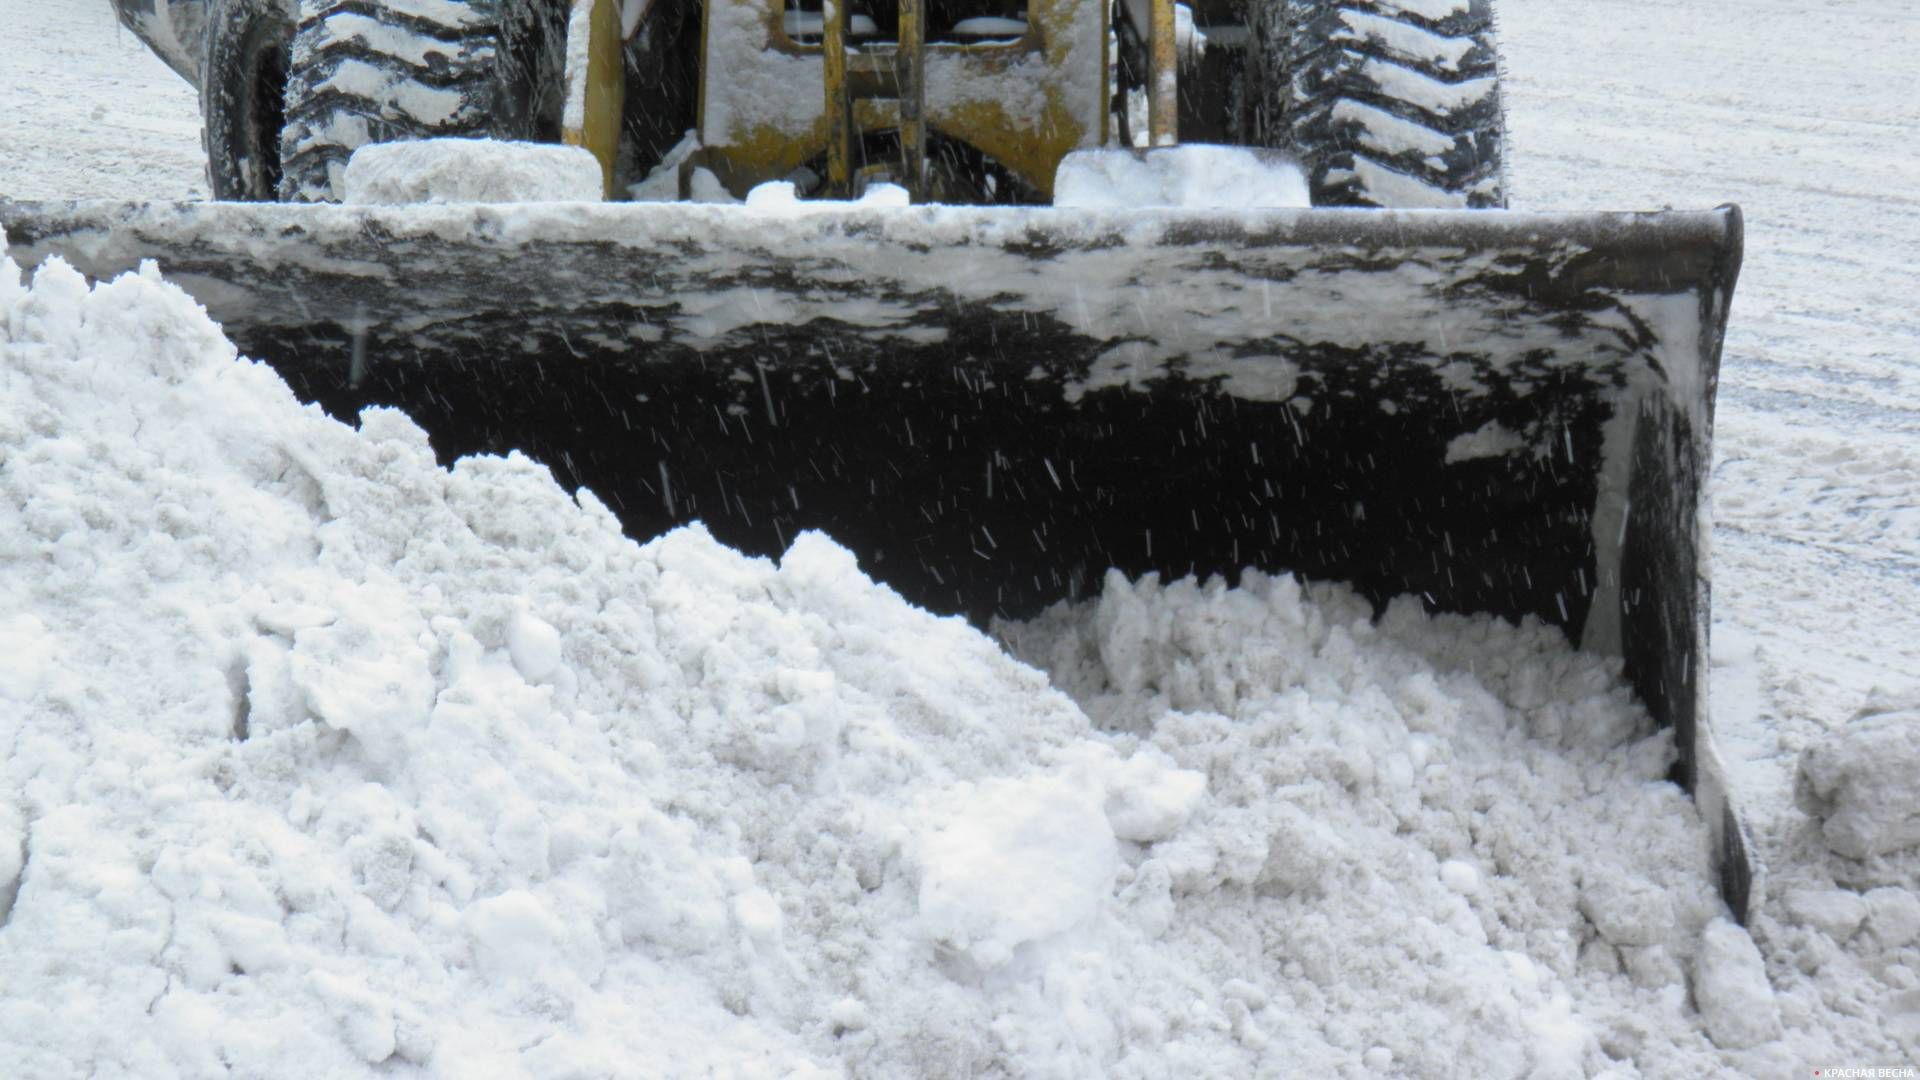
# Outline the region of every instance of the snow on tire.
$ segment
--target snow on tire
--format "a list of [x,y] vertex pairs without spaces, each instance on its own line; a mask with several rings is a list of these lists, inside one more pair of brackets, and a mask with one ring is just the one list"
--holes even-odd
[[215,200],[272,201],[280,182],[280,145],[289,44],[294,34],[294,20],[281,0],[224,0],[211,9],[201,92],[202,134],[208,158],[208,179]]
[[1491,0],[1266,0],[1268,8],[1253,20],[1261,66],[1283,75],[1257,81],[1267,115],[1281,118],[1261,141],[1293,150],[1307,168],[1315,205],[1395,207],[1504,207],[1504,126]]
[[293,44],[282,145],[281,198],[286,201],[334,201],[340,198],[342,173],[354,150],[367,143],[436,137],[521,138],[531,136],[529,107],[504,37],[513,0],[300,0],[300,18]]

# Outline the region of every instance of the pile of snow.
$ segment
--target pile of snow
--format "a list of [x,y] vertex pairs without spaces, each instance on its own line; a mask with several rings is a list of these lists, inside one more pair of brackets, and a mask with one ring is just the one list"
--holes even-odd
[[800,198],[796,184],[792,181],[780,180],[761,183],[750,190],[743,202],[750,212],[779,217],[794,217],[839,211],[851,206],[873,209],[901,209],[910,205],[910,194],[907,189],[896,184],[882,182],[867,184],[859,198],[851,201]]
[[[1776,987],[1780,1022],[1803,1058],[1833,1064],[1920,1062],[1920,817],[1920,694],[1902,693],[1875,692],[1854,718],[1804,746],[1795,768],[1797,809],[1782,806],[1774,857],[1767,867],[1769,902],[1754,914],[1754,934],[1769,978]],[[1720,1020],[1744,1030],[1759,1013],[1735,999]]]
[[[908,606],[823,535],[802,535],[777,563],[726,550],[697,526],[636,546],[589,491],[572,498],[526,458],[470,458],[440,469],[422,432],[397,412],[369,409],[354,431],[301,404],[150,268],[95,289],[57,262],[24,287],[10,261],[0,266],[0,555],[30,572],[0,578],[0,1039],[11,1075],[599,1075],[603,1074],[1143,1076],[1385,1072],[1565,1076],[1713,1070],[1762,1073],[1805,1064],[1790,1037],[1832,1019],[1802,1006],[1815,974],[1767,970],[1708,882],[1705,833],[1684,794],[1664,780],[1674,752],[1627,697],[1614,664],[1569,651],[1554,630],[1391,607],[1379,619],[1349,590],[1251,574],[1240,586],[1110,578],[1100,600],[987,635]],[[1850,946],[1911,997],[1920,919],[1911,890],[1882,884],[1853,911],[1814,897],[1819,922],[1871,927]],[[1891,1021],[1853,1049],[1893,1052],[1904,1029]]]
[[1820,822],[1825,842],[1836,854],[1862,860],[1920,846],[1920,693],[1908,701],[1869,705],[1855,720],[1803,750],[1796,779],[1800,801]]
[[1296,161],[1278,151],[1222,145],[1192,144],[1146,150],[1105,149],[1075,151],[1066,155],[1056,171],[1054,206],[1094,209],[1124,209],[1144,207],[1215,208],[1304,208],[1312,205],[1306,178]]
[[354,151],[343,175],[343,201],[350,204],[572,202],[597,202],[603,198],[603,178],[599,160],[583,148],[564,145],[461,138],[443,138],[367,144]]

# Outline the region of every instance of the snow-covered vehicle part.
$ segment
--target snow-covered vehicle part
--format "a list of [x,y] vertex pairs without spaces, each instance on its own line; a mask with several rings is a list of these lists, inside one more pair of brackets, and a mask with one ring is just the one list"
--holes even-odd
[[1504,124],[1491,0],[1257,0],[1251,9],[1249,71],[1258,144],[1292,150],[1307,168],[1315,205],[1415,208],[1504,207]]
[[[1196,0],[1190,5],[1164,0],[1033,0],[1003,40],[935,40],[933,27],[965,4],[932,6],[922,20],[917,0],[901,5],[897,31],[881,13],[877,39],[841,42],[836,22],[861,3],[835,6],[822,42],[790,38],[779,30],[783,4],[774,0],[709,0],[699,119],[700,152],[689,164],[712,167],[734,193],[818,164],[825,194],[846,194],[856,148],[866,168],[902,178],[918,201],[1048,201],[1056,169],[1067,154],[1115,146],[1163,148],[1185,142],[1245,145],[1288,152],[1308,168],[1314,205],[1402,208],[1490,208],[1504,206],[1502,150],[1504,131],[1491,0]],[[809,92],[775,110],[763,106],[764,84],[741,72],[778,72],[824,52],[824,96]],[[934,136],[982,154],[985,167],[1008,174],[997,188],[955,198],[967,185],[923,149]],[[1113,41],[1118,71],[1091,78],[1104,41]]]
[[295,13],[281,0],[221,0],[211,7],[213,22],[207,29],[205,75],[200,84],[204,142],[208,157],[208,177],[213,196],[219,200],[272,201],[277,199],[283,174],[280,141],[285,122],[285,92],[289,67],[289,46],[295,32]]
[[299,0],[299,25],[291,43],[281,148],[282,201],[337,201],[342,193],[342,174],[354,150],[365,144],[439,137],[533,139],[541,136],[541,107],[559,100],[545,89],[554,85],[558,60],[544,6],[503,0],[413,2],[350,0]]
[[0,204],[13,258],[27,266],[59,254],[91,276],[115,275],[150,257],[203,302],[245,353],[271,361],[301,396],[347,418],[371,403],[402,407],[430,432],[442,457],[519,449],[547,463],[565,485],[590,487],[641,538],[696,519],[740,550],[776,555],[803,529],[822,529],[859,554],[863,568],[919,605],[972,617],[1025,616],[1096,590],[1105,572],[1234,575],[1246,567],[1349,582],[1377,603],[1412,593],[1433,609],[1542,619],[1592,651],[1616,655],[1653,717],[1677,729],[1678,769],[1715,832],[1727,901],[1743,915],[1752,878],[1707,722],[1706,470],[1721,339],[1740,259],[1739,212],[1630,214],[809,206],[650,205],[386,206]]
[[111,0],[118,19],[172,69],[196,88],[202,88],[202,74],[207,58],[209,19],[214,13],[210,9],[214,0]]
[[559,141],[566,8],[560,0],[113,0],[119,19],[201,92],[210,185],[217,199],[228,200],[334,201],[341,195],[341,174],[354,149],[369,143],[442,137]]
[[[870,179],[899,180],[920,202],[1047,202],[1060,160],[1073,151],[1195,142],[1282,149],[1307,166],[1315,204],[1415,208],[1503,206],[1501,106],[1490,0],[1194,0],[1032,0],[1017,19],[991,14],[983,1],[830,4],[833,18],[799,0],[243,0],[114,0],[123,20],[202,90],[215,195],[261,199],[261,177],[276,175],[282,200],[337,200],[340,172],[354,149],[370,142],[454,136],[577,142],[602,159],[608,195],[618,198],[670,157],[685,199],[695,170],[706,170],[737,198],[764,181],[802,178],[803,195],[849,196]],[[1120,62],[1109,70],[1109,40]]]

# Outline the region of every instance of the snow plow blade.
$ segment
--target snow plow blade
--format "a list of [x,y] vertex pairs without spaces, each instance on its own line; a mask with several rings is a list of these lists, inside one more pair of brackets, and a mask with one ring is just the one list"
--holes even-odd
[[92,277],[114,275],[150,258],[204,304],[245,354],[270,361],[301,396],[348,420],[365,404],[399,405],[428,430],[441,457],[519,449],[547,464],[563,484],[588,486],[641,538],[694,519],[746,552],[777,555],[800,529],[821,528],[858,553],[867,572],[933,611],[1019,617],[1097,589],[1105,570],[1232,576],[1246,566],[1350,582],[1377,602],[1412,592],[1434,609],[1542,618],[1590,649],[1617,654],[1653,717],[1677,728],[1681,775],[1716,833],[1725,897],[1744,918],[1752,879],[1706,724],[1705,484],[1719,351],[1742,248],[1739,211],[1550,215],[1491,212],[1240,211],[822,207],[776,214],[739,207],[664,205],[360,207],[241,204],[0,204],[12,256],[26,267],[56,253]]

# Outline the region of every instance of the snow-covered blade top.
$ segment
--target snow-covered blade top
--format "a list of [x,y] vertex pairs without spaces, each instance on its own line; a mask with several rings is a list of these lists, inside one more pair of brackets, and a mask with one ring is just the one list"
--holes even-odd
[[442,456],[520,448],[601,495],[638,537],[693,519],[747,552],[776,552],[806,527],[828,531],[909,600],[943,612],[1025,615],[1096,588],[1104,571],[1235,574],[1246,566],[1349,581],[1377,603],[1411,592],[1435,609],[1541,616],[1592,649],[1619,654],[1655,717],[1679,726],[1688,779],[1698,781],[1705,598],[1699,517],[1719,351],[1740,252],[1739,212],[1549,215],[1471,212],[1017,210],[939,207],[592,205],[332,207],[0,203],[14,258],[28,266],[55,252],[97,277],[152,259],[207,306],[243,351],[272,362],[299,392],[346,416],[370,402],[402,406],[427,428]]

